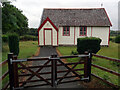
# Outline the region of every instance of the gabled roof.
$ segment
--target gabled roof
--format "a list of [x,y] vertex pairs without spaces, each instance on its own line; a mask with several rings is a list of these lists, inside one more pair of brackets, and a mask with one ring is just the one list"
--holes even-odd
[[45,8],[43,11],[43,12],[41,20],[41,25],[48,16],[52,21],[56,27],[61,26],[112,26],[112,25],[106,12],[104,8],[99,8],[83,9],[58,9],[60,8],[56,9],[58,8],[54,9],[50,8]]
[[44,25],[47,21],[49,21],[51,25],[55,28],[56,31],[58,31],[58,29],[49,18],[48,16],[40,26],[38,29],[38,33],[39,31]]

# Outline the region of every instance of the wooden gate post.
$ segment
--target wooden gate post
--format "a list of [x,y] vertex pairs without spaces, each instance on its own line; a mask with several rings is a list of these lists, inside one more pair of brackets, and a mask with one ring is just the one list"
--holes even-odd
[[90,82],[91,80],[91,65],[92,53],[90,52],[85,54],[90,56],[87,56],[86,60],[85,58],[84,71],[84,78],[90,78],[84,81],[86,82]]
[[11,90],[15,89],[14,88],[14,81],[13,68],[12,60],[13,58],[13,53],[9,53],[8,56],[8,65],[9,77],[10,89]]
[[[57,59],[54,59],[55,58],[57,57],[57,55],[51,55],[51,65],[53,66],[51,67],[51,73],[53,73],[51,74],[51,83],[52,83],[52,87],[56,87],[56,80],[57,80]],[[53,59],[52,59],[53,58]]]
[[[16,61],[14,64],[13,62],[13,66],[14,78],[14,85],[15,89],[17,87],[19,87],[19,83],[17,82],[19,82],[18,75],[18,63]],[[17,60],[17,55],[14,55],[13,58],[15,60]]]
[[91,66],[92,54],[93,53],[89,52],[88,63],[87,64],[88,68],[87,66],[88,70],[88,75],[89,79],[88,82],[92,81],[91,80]]

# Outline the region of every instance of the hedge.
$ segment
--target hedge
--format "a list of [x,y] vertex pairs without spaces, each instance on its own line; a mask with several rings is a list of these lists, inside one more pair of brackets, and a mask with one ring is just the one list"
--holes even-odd
[[2,41],[4,42],[8,42],[8,36],[6,35],[2,35]]
[[77,50],[79,54],[82,54],[86,52],[84,51],[91,51],[92,53],[96,53],[100,50],[100,46],[101,40],[100,38],[92,37],[87,37],[83,38],[78,38],[77,41]]
[[25,36],[20,36],[20,40],[23,41],[28,41],[32,40],[33,41],[37,41],[39,39],[35,36],[29,35],[23,35]]
[[8,34],[8,38],[9,48],[10,52],[14,54],[14,55],[18,55],[19,53],[19,36],[15,33],[10,33],[12,34]]
[[120,43],[120,35],[119,35],[115,37],[115,43]]
[[110,37],[110,40],[109,41],[115,42],[115,37]]

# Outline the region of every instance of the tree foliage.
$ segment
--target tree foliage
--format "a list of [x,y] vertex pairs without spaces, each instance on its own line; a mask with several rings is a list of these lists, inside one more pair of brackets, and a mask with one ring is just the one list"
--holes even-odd
[[28,27],[28,20],[25,15],[22,14],[22,11],[17,8],[9,3],[2,3],[3,7],[2,8],[2,26],[3,34],[5,34],[9,32],[13,33],[14,32],[19,33],[17,34],[22,35],[27,31]]
[[110,33],[111,36],[115,36],[120,35],[120,31],[115,31],[111,30]]
[[120,43],[120,35],[119,35],[115,37],[115,41],[116,43]]
[[37,36],[38,35],[37,28],[30,28],[28,34],[30,35]]
[[6,35],[2,35],[2,42],[8,42],[8,36]]

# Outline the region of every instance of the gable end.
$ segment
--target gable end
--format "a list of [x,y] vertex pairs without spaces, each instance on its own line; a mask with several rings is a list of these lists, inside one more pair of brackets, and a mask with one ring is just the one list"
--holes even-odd
[[51,25],[55,28],[56,31],[58,31],[58,29],[49,18],[48,16],[40,26],[38,29],[38,33],[39,31],[44,25],[47,21],[49,21]]

